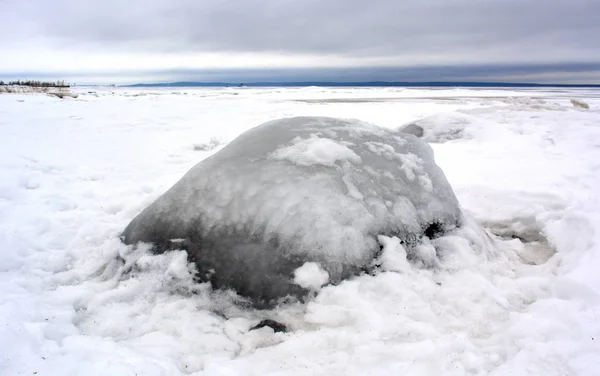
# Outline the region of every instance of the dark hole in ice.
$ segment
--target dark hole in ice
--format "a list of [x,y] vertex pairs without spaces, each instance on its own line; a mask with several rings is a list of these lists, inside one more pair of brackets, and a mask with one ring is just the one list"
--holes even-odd
[[444,231],[442,225],[439,223],[431,223],[425,230],[425,236],[431,239],[437,238],[438,237],[442,235]]

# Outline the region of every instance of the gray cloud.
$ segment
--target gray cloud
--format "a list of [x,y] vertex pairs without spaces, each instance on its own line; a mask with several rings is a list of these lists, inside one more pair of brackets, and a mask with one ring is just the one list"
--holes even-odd
[[[564,0],[541,1],[506,0],[485,1],[479,0],[432,0],[425,2],[418,0],[399,1],[393,0],[331,0],[327,1],[257,0],[220,1],[208,0],[103,0],[28,0],[5,0],[2,6],[18,10],[11,16],[35,22],[37,31],[44,35],[58,38],[63,45],[89,43],[106,47],[119,47],[166,50],[221,51],[271,51],[358,54],[403,54],[413,52],[429,53],[463,51],[476,52],[476,48],[511,47],[525,54],[542,50],[580,49],[592,52],[600,47],[599,1],[593,0]],[[535,47],[535,51],[520,50],[521,46]]]
[[0,0],[0,13],[8,15],[10,31],[0,34],[0,47],[39,43],[59,50],[82,51],[117,51],[131,53],[242,53],[296,55],[335,55],[344,58],[379,58],[382,65],[427,65],[438,66],[468,64],[534,64],[600,62],[600,2],[596,0],[489,0],[369,0],[232,0],[228,1],[206,0]]

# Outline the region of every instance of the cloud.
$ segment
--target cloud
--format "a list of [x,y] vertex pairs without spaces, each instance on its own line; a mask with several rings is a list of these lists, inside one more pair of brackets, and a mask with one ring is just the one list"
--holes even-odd
[[600,2],[593,0],[518,1],[514,0],[402,0],[236,0],[224,1],[202,0],[0,0],[0,13],[6,21],[0,36],[0,48],[6,52],[0,61],[0,72],[35,71],[55,72],[61,69],[78,73],[99,71],[124,72],[136,69],[146,71],[211,68],[312,67],[384,67],[506,65],[575,64],[600,62],[600,23],[596,21],[600,10]]

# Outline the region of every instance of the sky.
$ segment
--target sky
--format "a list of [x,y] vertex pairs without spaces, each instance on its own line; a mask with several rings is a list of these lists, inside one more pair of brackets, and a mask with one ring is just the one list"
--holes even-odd
[[555,83],[600,83],[600,0],[238,0],[0,0],[2,31],[0,35],[0,79],[63,79],[76,83],[116,83],[194,81],[212,82],[293,81],[493,81]]

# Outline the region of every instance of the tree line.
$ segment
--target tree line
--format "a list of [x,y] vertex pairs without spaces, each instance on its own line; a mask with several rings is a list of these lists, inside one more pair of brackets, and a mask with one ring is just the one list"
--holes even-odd
[[5,83],[4,81],[0,80],[0,85],[18,85],[22,86],[41,87],[70,87],[70,84],[64,82],[64,80],[50,81],[26,80],[22,80],[10,81]]

